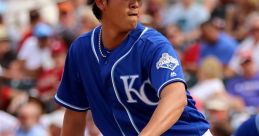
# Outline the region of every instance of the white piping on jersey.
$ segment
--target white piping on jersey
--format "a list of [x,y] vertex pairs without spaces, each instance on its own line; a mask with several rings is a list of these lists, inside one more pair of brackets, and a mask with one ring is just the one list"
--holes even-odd
[[256,127],[259,133],[259,114],[257,114],[255,118]]
[[99,59],[96,52],[94,44],[94,35],[96,28],[95,28],[92,33],[91,38],[91,44],[92,50],[99,64]]
[[56,100],[65,105],[73,109],[79,110],[82,111],[90,109],[88,108],[90,107],[85,108],[81,108],[73,105],[66,102],[65,102],[59,98],[58,97],[56,93],[55,98]]
[[169,80],[162,84],[159,88],[157,93],[157,97],[160,98],[160,94],[161,90],[164,86],[165,85],[171,82],[177,81],[181,81],[185,83],[185,81],[183,79],[179,78],[176,78]]
[[115,121],[119,128],[123,136],[125,136],[125,135],[117,120],[114,115],[114,113],[112,113]]
[[142,36],[148,29],[147,27],[146,27],[138,38],[133,44],[129,51],[116,61],[112,67],[111,74],[112,82],[115,94],[117,98],[117,99],[119,102],[123,107],[126,111],[129,117],[130,121],[134,128],[137,133],[139,134],[140,132],[138,128],[136,126],[131,115],[131,114],[128,109],[122,102],[120,98],[117,90],[115,85],[114,76],[114,72],[115,68],[119,62],[123,59],[130,53],[134,46],[139,40]]

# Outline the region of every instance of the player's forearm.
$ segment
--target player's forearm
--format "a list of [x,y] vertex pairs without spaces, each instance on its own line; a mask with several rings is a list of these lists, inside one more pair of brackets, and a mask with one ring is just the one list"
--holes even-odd
[[148,124],[143,130],[140,135],[141,136],[159,136],[163,134],[166,131],[174,124],[175,124],[177,120],[178,120],[180,116],[183,111],[183,104],[179,105],[179,107],[172,108],[168,108],[168,105],[164,103],[167,103],[165,99],[164,101],[161,102],[157,108]]
[[61,136],[84,136],[84,134],[86,123],[86,112],[78,112],[72,111],[67,109],[65,113],[63,124],[62,133],[61,131]]
[[161,135],[171,127],[172,127],[173,124],[175,124],[181,115],[187,102],[185,91],[181,90],[171,90],[173,89],[169,87],[164,89],[161,94],[161,98],[158,106],[150,120],[146,127],[144,128],[140,134],[140,136],[159,136]]

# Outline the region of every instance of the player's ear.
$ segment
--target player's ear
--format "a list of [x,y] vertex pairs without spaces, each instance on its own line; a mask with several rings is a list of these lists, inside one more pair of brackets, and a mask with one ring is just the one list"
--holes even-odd
[[99,9],[103,11],[105,7],[107,4],[107,0],[96,0],[96,4]]

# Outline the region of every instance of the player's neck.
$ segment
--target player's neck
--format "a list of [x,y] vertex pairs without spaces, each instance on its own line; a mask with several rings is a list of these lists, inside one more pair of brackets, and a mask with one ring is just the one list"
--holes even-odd
[[102,27],[102,41],[105,48],[109,50],[112,50],[120,45],[123,41],[124,40],[126,39],[129,33],[129,31],[121,31],[117,29],[110,26],[107,26],[103,24]]

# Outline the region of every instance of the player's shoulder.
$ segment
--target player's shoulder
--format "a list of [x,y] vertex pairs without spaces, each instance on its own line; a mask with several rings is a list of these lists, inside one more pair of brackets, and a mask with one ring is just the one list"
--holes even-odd
[[86,40],[91,38],[91,36],[94,31],[93,29],[92,31],[86,32],[78,36],[77,39],[86,39]]
[[141,46],[144,46],[144,48],[152,49],[165,48],[172,47],[172,45],[164,35],[156,30],[156,29],[149,27],[145,27],[149,29],[143,34],[143,35],[140,39],[141,43],[142,42]]
[[78,43],[85,44],[90,44],[91,38],[93,31],[92,29],[92,31],[84,33],[78,36],[73,42],[74,43],[80,44]]
[[149,27],[147,32],[146,32],[144,36],[143,34],[142,40],[144,40],[150,43],[154,44],[165,43],[169,43],[169,42],[165,36],[161,33],[156,30],[157,29],[151,28]]
[[92,33],[94,33],[94,30],[91,31],[87,32],[86,32],[80,35],[74,40],[73,41],[71,45],[71,48],[75,50],[78,50],[92,46],[91,45],[91,41]]

